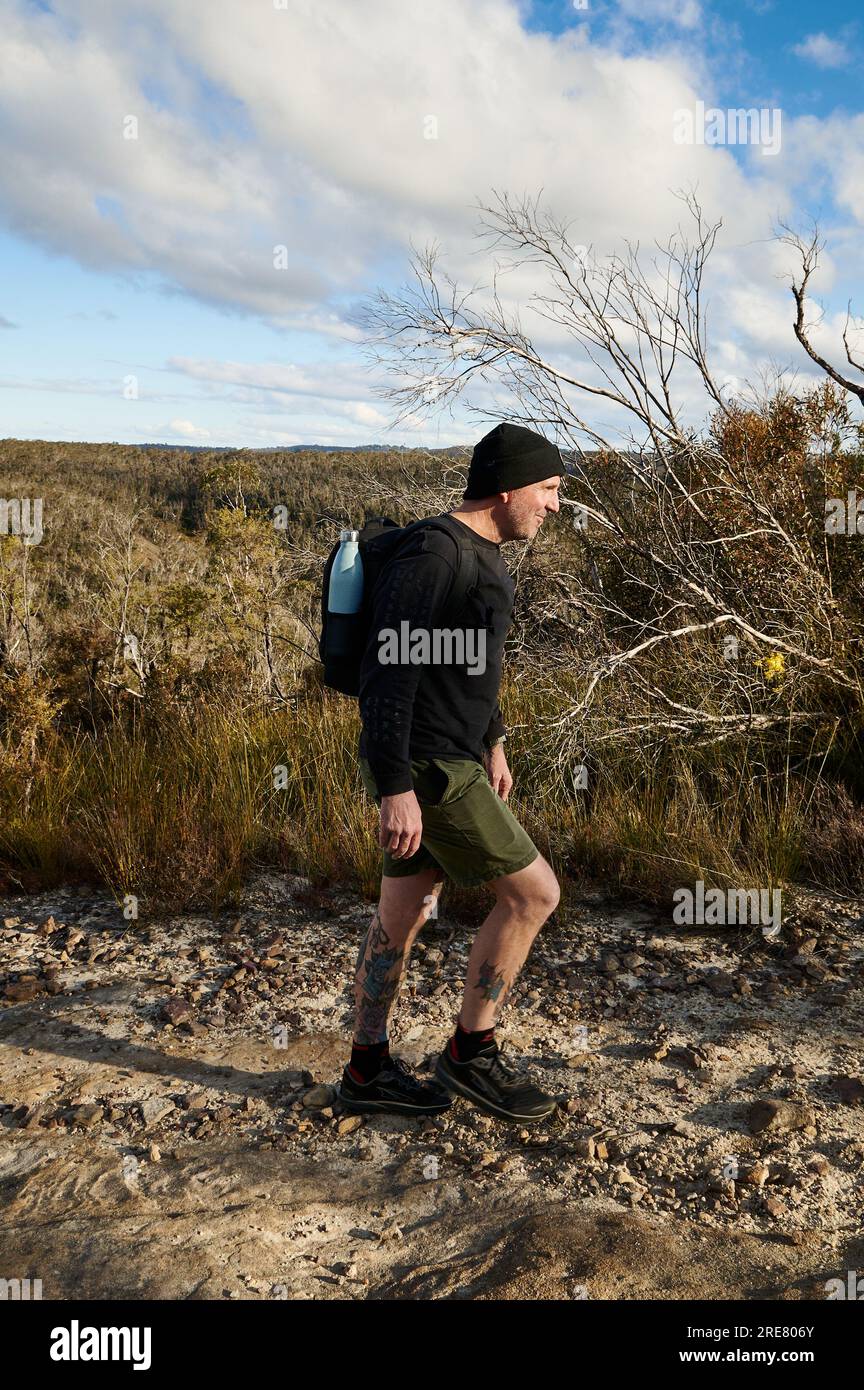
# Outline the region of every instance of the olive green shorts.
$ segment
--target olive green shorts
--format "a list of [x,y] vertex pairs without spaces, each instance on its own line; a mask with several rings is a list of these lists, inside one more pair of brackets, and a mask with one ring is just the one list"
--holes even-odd
[[[461,886],[475,886],[522,869],[538,858],[538,849],[508,807],[490,785],[484,766],[472,760],[434,758],[411,761],[411,774],[422,817],[422,843],[410,858],[393,859],[389,851],[383,850],[383,875],[389,877],[411,876],[433,867]],[[360,757],[360,773],[367,792],[379,806],[381,802],[368,760]]]

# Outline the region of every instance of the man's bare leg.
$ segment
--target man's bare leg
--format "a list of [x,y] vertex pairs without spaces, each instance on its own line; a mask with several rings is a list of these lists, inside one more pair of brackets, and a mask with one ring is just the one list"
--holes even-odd
[[458,1021],[467,1033],[495,1027],[507,997],[539,931],[559,902],[560,890],[552,869],[541,855],[528,866],[512,874],[493,880],[489,885],[498,900],[478,931],[469,957],[464,995]]
[[434,909],[434,903],[444,883],[439,869],[429,869],[405,878],[382,877],[380,899],[360,946],[355,969],[355,1014],[353,1035],[355,1043],[367,1045],[382,1042],[387,1036],[388,1020],[399,991],[404,970],[416,937]]
[[557,1102],[529,1077],[519,1074],[502,1061],[494,1041],[494,1030],[506,999],[540,929],[560,901],[559,885],[548,863],[540,855],[526,868],[491,882],[497,902],[478,932],[470,952],[464,996],[456,1029],[438,1060],[435,1073],[446,1089],[464,1097],[488,1113],[502,1119],[526,1124],[540,1123],[555,1111]]
[[389,1059],[387,1037],[388,1019],[398,993],[405,965],[415,938],[433,910],[443,882],[440,869],[435,868],[401,879],[382,877],[381,896],[358,953],[355,976],[355,1002],[354,1038],[350,1060],[345,1068],[339,1090],[340,1101],[348,1110],[363,1111],[389,1110],[410,1115],[438,1114],[450,1108],[452,1101],[445,1086],[413,1076],[401,1059]]

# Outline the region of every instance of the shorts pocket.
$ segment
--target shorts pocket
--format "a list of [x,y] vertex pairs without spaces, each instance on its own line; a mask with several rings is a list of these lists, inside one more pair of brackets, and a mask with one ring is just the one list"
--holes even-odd
[[460,799],[478,780],[488,780],[483,765],[468,759],[444,759],[434,758],[429,760],[447,781],[438,805],[448,805]]
[[448,785],[447,774],[438,766],[437,759],[416,760],[412,765],[412,776],[416,796],[421,805],[438,806],[447,793]]

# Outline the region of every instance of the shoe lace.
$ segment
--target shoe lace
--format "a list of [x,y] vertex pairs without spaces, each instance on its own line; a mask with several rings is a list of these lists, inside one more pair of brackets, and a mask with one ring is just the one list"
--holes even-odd
[[518,1073],[502,1059],[500,1050],[496,1050],[490,1062],[489,1073],[493,1080],[507,1084],[511,1084],[518,1079]]
[[404,1061],[400,1058],[394,1058],[390,1057],[388,1069],[396,1074],[408,1088],[419,1091],[423,1089],[422,1084],[413,1074]]

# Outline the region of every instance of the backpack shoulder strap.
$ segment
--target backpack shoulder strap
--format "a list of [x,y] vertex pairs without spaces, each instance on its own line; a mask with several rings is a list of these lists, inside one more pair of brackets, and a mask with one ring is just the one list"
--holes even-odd
[[[460,614],[468,595],[477,582],[478,568],[476,551],[470,539],[459,526],[449,522],[446,515],[429,518],[422,518],[401,528],[395,528],[393,522],[381,533],[374,530],[370,538],[373,552],[382,542],[387,547],[386,553],[381,555],[370,585],[369,594],[369,603],[374,602],[373,595],[388,563],[395,558],[413,533],[425,529],[438,529],[449,535],[456,545],[456,570],[454,580],[445,605],[445,611],[451,621]],[[361,531],[361,550],[365,533]],[[388,527],[394,527],[392,533]]]
[[448,597],[446,608],[451,619],[460,614],[468,595],[475,586],[478,575],[478,567],[476,551],[470,539],[459,525],[450,522],[445,514],[416,523],[417,526],[440,530],[451,536],[457,544],[457,568],[453,586]]

